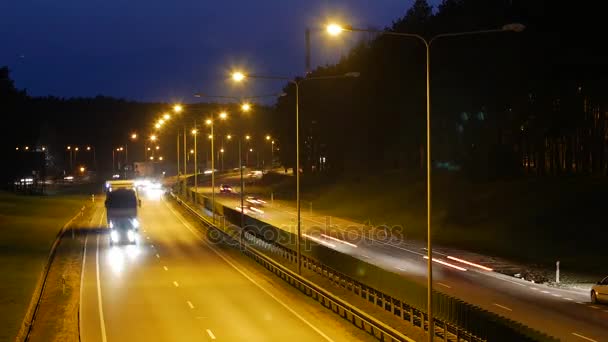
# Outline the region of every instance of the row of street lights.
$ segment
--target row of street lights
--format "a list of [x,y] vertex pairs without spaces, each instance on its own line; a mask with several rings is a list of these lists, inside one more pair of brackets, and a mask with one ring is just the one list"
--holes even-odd
[[[427,291],[427,311],[429,323],[428,328],[428,341],[433,341],[434,332],[432,310],[432,240],[431,217],[431,144],[430,138],[431,134],[430,117],[431,119],[430,82],[430,48],[436,40],[442,38],[506,32],[520,32],[525,29],[524,25],[516,23],[505,25],[501,28],[497,29],[440,34],[428,39],[420,35],[411,33],[403,33],[356,28],[333,23],[326,26],[327,33],[332,36],[337,36],[345,32],[366,32],[392,36],[417,39],[423,43],[426,49],[426,60],[425,64],[426,78],[426,144],[427,148],[426,157],[427,179],[426,183],[427,195]],[[294,80],[288,77],[282,77],[249,75],[241,71],[234,71],[231,78],[236,82],[242,82],[249,78],[256,79],[282,80],[292,83],[295,87],[296,106],[295,110],[296,122],[296,195],[297,217],[297,249],[298,273],[301,273],[301,252],[300,248],[301,232],[300,174],[299,147],[300,142],[299,133],[299,87],[301,82],[311,80],[334,79],[348,77],[358,77],[358,73],[350,73],[340,76],[308,77]],[[309,31],[306,30],[306,40],[308,52],[308,39]],[[306,61],[308,66],[309,56],[307,51]]]

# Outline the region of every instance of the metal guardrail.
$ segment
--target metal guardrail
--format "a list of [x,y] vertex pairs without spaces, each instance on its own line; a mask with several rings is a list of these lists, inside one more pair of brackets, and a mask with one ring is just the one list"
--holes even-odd
[[[242,249],[244,253],[285,281],[305,294],[350,322],[354,325],[372,335],[381,341],[401,341],[414,342],[414,340],[406,336],[400,332],[366,313],[329,292],[310,281],[300,276],[294,272],[260,252],[243,243]],[[170,194],[181,205],[203,222],[207,227],[218,230],[223,233],[228,237],[232,239],[238,238],[226,231],[224,224],[219,227],[211,222],[197,211],[174,194]]]
[[[435,291],[434,300],[437,306],[434,320],[435,335],[439,340],[460,342],[461,341],[474,342],[489,341],[557,341],[555,338],[510,319],[500,316],[451,296]],[[302,255],[302,266],[330,280],[334,285],[350,291],[371,303],[398,317],[412,326],[419,328],[424,331],[428,331],[428,317],[423,309],[407,303],[373,287],[368,286],[330,267],[315,259]],[[295,251],[274,241],[268,241],[247,231],[242,237],[253,245],[277,255],[291,263],[297,263],[297,256]],[[206,219],[189,206],[190,211],[195,212],[201,218]],[[229,208],[224,208],[223,212],[227,215],[226,209],[233,210]],[[412,294],[416,297],[416,291]],[[417,290],[413,288],[409,290]]]
[[59,231],[57,234],[49,252],[45,265],[38,279],[24,318],[15,339],[15,341],[19,342],[28,340],[34,324],[40,305],[43,294],[46,287],[46,283],[51,266],[56,254],[57,249],[64,234],[73,221],[84,214],[85,206],[83,206],[76,215],[71,218]]

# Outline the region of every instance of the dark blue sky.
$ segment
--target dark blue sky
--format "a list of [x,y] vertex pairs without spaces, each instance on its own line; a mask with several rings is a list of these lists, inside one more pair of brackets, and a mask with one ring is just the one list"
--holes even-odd
[[[9,65],[18,88],[26,88],[31,95],[52,95],[65,97],[105,95],[140,100],[173,101],[193,101],[192,94],[197,91],[213,94],[252,94],[279,91],[282,84],[262,81],[247,85],[245,89],[233,89],[225,77],[232,68],[243,67],[257,74],[300,75],[304,72],[304,27],[319,27],[330,18],[340,18],[361,26],[385,27],[404,14],[414,0],[353,0],[349,1],[297,0],[251,0],[247,1],[227,0],[179,0],[173,1],[141,0],[20,0],[1,2],[0,41],[0,65]],[[312,34],[313,66],[332,62],[347,52],[350,45],[361,37],[353,34],[335,41],[319,32]]]

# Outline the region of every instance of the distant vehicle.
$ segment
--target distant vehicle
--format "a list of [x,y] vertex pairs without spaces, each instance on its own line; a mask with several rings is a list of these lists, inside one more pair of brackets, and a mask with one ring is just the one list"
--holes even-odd
[[255,178],[259,179],[262,178],[263,174],[264,173],[260,170],[253,170],[255,171],[250,171],[247,175],[248,178]]
[[591,293],[591,301],[594,303],[598,303],[602,302],[604,303],[608,303],[608,276],[599,281],[596,285],[595,284],[592,288]]
[[243,211],[244,214],[254,214],[263,215],[264,213],[264,211],[258,208],[252,207],[254,206],[248,206],[246,205],[242,207],[244,209],[241,209],[241,206],[239,206],[235,207],[236,210],[240,212]]
[[111,181],[106,181],[105,186],[106,193],[107,192],[111,192],[120,189],[133,189],[135,188],[135,184],[133,180],[113,180]]
[[108,226],[110,230],[110,244],[135,244],[137,239],[137,234],[140,224],[137,215],[137,209],[141,206],[141,202],[137,195],[135,189],[120,188],[107,193],[105,204],[107,215]]
[[220,193],[233,193],[233,188],[229,185],[225,184],[221,184],[219,188]]
[[247,196],[245,200],[249,203],[252,204],[262,206],[266,204],[267,202],[257,197],[253,196]]

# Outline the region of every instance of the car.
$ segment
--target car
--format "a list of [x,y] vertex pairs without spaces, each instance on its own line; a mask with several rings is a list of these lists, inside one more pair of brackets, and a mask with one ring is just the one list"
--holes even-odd
[[608,275],[591,288],[591,302],[596,303],[604,302],[602,303],[608,303]]
[[220,193],[233,193],[233,188],[229,185],[225,184],[221,184],[219,188]]
[[246,202],[250,203],[254,205],[256,205],[263,206],[267,202],[257,197],[253,196],[247,196],[246,198]]

